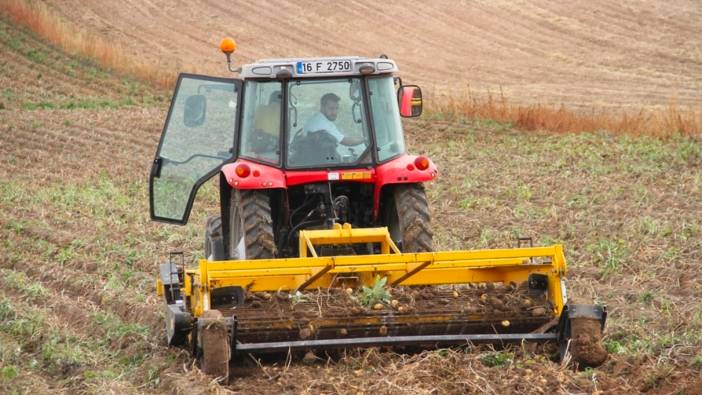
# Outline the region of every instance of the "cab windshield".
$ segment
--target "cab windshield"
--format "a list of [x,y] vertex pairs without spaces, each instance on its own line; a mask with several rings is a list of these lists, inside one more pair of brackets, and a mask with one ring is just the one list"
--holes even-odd
[[371,143],[363,101],[362,83],[360,78],[349,78],[347,79],[311,80],[296,80],[288,82],[288,94],[287,167],[321,167],[345,165],[363,165],[373,163],[370,147]]

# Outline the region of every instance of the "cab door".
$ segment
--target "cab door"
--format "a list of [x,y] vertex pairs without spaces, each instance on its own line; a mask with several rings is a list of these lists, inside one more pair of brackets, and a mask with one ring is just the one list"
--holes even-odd
[[233,160],[236,152],[234,148],[238,127],[238,114],[241,86],[241,80],[220,78],[189,74],[180,74],[178,80],[156,154],[153,162],[149,180],[150,204],[151,220],[180,224],[186,224],[198,189],[206,181],[218,172],[222,165]]

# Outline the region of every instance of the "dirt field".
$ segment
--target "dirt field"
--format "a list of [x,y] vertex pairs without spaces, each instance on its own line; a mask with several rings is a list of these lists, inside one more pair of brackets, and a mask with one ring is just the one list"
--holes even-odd
[[611,1],[567,2],[540,1],[386,1],[381,4],[365,0],[332,4],[309,1],[244,2],[192,1],[185,4],[162,0],[141,1],[49,0],[50,7],[67,20],[124,47],[136,57],[176,70],[196,70],[225,75],[224,57],[216,51],[219,40],[226,35],[234,36],[239,45],[237,62],[248,62],[262,57],[354,55],[371,56],[385,53],[398,61],[408,81],[421,83],[426,90],[439,94],[450,91],[462,96],[467,85],[476,93],[502,90],[513,102],[565,105],[585,108],[615,106],[638,108],[671,104],[699,106],[702,99],[702,53],[699,42],[702,31],[702,8],[697,1]]
[[[697,138],[630,138],[603,133],[571,135],[525,134],[495,122],[451,119],[436,115],[405,123],[411,151],[429,154],[441,168],[440,179],[428,187],[438,249],[514,246],[516,235],[533,235],[537,243],[564,242],[569,266],[569,293],[608,304],[610,315],[604,343],[611,356],[599,369],[580,371],[549,361],[549,351],[524,348],[426,351],[412,356],[372,350],[302,362],[300,358],[262,361],[260,367],[252,361],[226,388],[199,373],[182,351],[165,347],[159,302],[152,287],[156,266],[169,250],[183,250],[201,257],[204,220],[218,210],[216,188],[211,184],[201,191],[188,227],[172,227],[149,222],[146,175],[161,130],[169,94],[105,72],[87,60],[61,54],[0,18],[0,267],[0,392],[13,393],[462,393],[592,393],[599,392],[700,393],[702,389],[702,233],[702,142]],[[659,9],[650,18],[662,18],[658,26],[679,26],[681,30],[655,35],[650,48],[642,43],[640,68],[659,71],[588,90],[587,67],[574,67],[573,87],[534,85],[534,96],[547,91],[559,98],[566,93],[582,103],[597,101],[648,104],[655,91],[669,96],[675,84],[693,81],[685,99],[699,104],[699,51],[689,63],[669,60],[674,47],[661,42],[689,36],[697,11],[680,6],[678,15]],[[203,59],[210,54],[196,44],[202,35],[203,47],[220,36],[202,24],[184,44],[182,54]],[[128,40],[125,17],[116,8],[94,6],[93,10],[116,16],[106,33]],[[177,8],[142,6],[146,15],[183,21]],[[624,27],[610,30],[610,34],[630,28],[641,36],[647,28],[636,24],[638,12],[627,12]],[[530,19],[504,13],[499,26],[512,26]],[[530,87],[516,73],[504,65],[505,78]],[[604,33],[596,47],[617,55]],[[212,20],[224,19],[223,11],[207,3]],[[327,45],[300,47],[309,52],[328,49]],[[613,20],[617,10],[608,10],[599,20]],[[428,22],[442,16],[431,12],[422,14]],[[171,45],[161,39],[152,41],[160,48]],[[147,42],[136,40],[138,49],[147,50]],[[95,29],[107,20],[94,17]],[[76,8],[59,3],[66,14]],[[529,59],[539,60],[546,55],[536,52]],[[474,5],[475,12],[493,8]],[[171,32],[185,38],[185,30]]]

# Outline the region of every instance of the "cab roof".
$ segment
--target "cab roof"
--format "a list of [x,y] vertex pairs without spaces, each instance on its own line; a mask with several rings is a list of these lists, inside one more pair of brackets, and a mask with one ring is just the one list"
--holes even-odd
[[394,61],[386,58],[368,58],[356,56],[341,56],[339,57],[293,58],[261,59],[254,63],[242,65],[240,75],[241,79],[263,79],[268,78],[275,79],[280,72],[287,74],[288,70],[291,74],[290,78],[305,78],[374,75],[396,73],[400,71]]

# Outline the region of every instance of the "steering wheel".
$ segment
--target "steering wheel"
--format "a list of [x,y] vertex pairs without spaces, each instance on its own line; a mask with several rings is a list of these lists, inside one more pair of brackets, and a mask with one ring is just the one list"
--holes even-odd
[[304,133],[301,128],[294,136],[291,145],[295,157],[297,162],[301,162],[313,164],[320,164],[332,162],[338,155],[336,150],[338,145],[337,140],[327,130],[321,130]]

